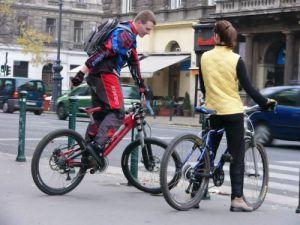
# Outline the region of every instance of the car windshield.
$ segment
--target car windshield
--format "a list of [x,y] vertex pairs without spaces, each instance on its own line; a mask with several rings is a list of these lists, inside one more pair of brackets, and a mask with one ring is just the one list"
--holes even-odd
[[24,80],[17,80],[17,83],[16,81],[18,91],[25,90],[23,91],[34,92],[44,92],[44,86],[42,82],[43,81],[36,81],[30,80],[32,81]]
[[122,89],[124,98],[131,99],[139,99],[139,92],[137,87],[131,86],[122,86]]

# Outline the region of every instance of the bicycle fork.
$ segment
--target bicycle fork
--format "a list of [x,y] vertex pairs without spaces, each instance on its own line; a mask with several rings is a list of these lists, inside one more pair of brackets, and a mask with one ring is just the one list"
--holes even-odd
[[143,163],[145,167],[148,171],[152,171],[154,168],[154,158],[152,152],[152,148],[150,144],[145,144],[145,143],[144,139],[148,136],[147,135],[144,128],[144,122],[141,117],[137,118],[136,122],[138,134],[139,135],[140,145],[142,149],[142,155]]

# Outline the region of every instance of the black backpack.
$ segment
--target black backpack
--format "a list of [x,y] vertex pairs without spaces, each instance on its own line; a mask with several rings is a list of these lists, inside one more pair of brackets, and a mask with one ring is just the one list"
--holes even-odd
[[132,33],[131,29],[126,26],[116,19],[109,19],[98,26],[98,28],[94,28],[86,38],[84,42],[84,50],[87,54],[89,56],[101,51],[103,48],[109,36],[112,32],[112,31],[118,27],[120,27],[126,30],[131,33]]

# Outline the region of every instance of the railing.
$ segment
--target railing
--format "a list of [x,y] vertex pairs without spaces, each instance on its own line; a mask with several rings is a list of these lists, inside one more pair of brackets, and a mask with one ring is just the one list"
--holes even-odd
[[216,13],[240,12],[243,11],[264,10],[269,9],[281,9],[287,7],[296,6],[300,6],[300,0],[243,0],[239,1],[233,0],[228,0],[226,1],[216,1]]

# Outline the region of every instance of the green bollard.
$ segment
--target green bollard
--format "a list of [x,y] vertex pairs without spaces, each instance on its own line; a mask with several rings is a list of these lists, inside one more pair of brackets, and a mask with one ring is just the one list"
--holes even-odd
[[[73,96],[69,98],[70,103],[69,110],[69,129],[75,130],[76,128],[76,119],[77,101],[76,97]],[[69,148],[74,144],[74,140],[70,138],[68,140],[68,144]]]
[[155,119],[157,114],[157,101],[155,100],[153,100],[152,104],[153,102],[153,108],[154,114],[153,118]]
[[[200,114],[199,118],[199,122],[202,126],[200,127],[202,127],[202,131],[201,135],[204,136],[206,133],[207,132],[206,129],[205,116],[202,114]],[[204,195],[203,194],[202,200],[211,200],[211,197],[208,191],[208,187],[206,187]]]
[[76,97],[73,96],[69,98],[70,103],[69,110],[69,129],[75,130],[76,128],[76,117],[77,105],[77,101]]
[[[138,177],[138,150],[137,148],[133,150],[131,155],[131,159],[130,170],[133,176],[136,178]],[[138,138],[138,134],[134,135],[134,129],[132,129],[131,138],[131,140],[132,142]]]
[[22,91],[18,94],[20,94],[19,105],[20,109],[19,126],[19,139],[18,150],[18,154],[16,158],[16,161],[23,162],[27,161],[26,160],[24,152],[25,144],[25,134],[26,116],[26,100],[28,92],[26,91]]
[[300,213],[300,168],[299,171],[299,199],[298,206],[296,210],[296,213]]

